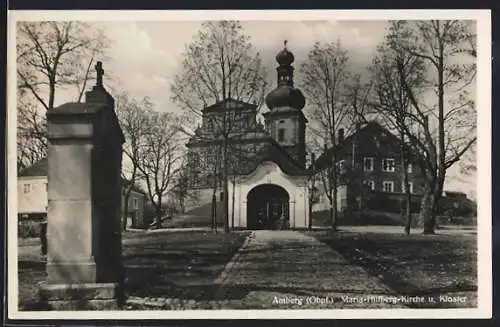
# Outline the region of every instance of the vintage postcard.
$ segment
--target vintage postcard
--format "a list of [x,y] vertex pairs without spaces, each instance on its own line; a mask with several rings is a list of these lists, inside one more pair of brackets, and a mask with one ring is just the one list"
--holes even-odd
[[401,318],[487,318],[492,316],[491,191],[491,15],[487,10],[433,10],[273,11],[9,11],[8,42],[8,317],[14,319],[141,319],[302,318],[306,319]]

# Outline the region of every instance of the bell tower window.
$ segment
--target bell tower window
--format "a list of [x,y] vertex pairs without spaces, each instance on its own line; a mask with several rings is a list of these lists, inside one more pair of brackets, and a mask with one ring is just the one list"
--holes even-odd
[[285,130],[284,128],[280,128],[279,130],[278,128],[278,140],[279,142],[283,142],[285,138]]

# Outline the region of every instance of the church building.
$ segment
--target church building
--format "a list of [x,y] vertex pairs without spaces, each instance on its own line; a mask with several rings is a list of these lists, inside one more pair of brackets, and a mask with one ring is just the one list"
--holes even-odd
[[[285,221],[290,228],[307,228],[309,221],[308,171],[306,167],[305,134],[307,120],[302,111],[305,105],[305,98],[301,91],[294,87],[293,68],[294,56],[287,48],[285,43],[285,48],[277,54],[277,86],[265,98],[268,111],[263,114],[264,124],[257,120],[257,105],[230,98],[216,103],[203,109],[202,121],[194,136],[187,142],[190,174],[190,190],[186,205],[186,209],[209,205],[215,195],[219,209],[222,205],[223,193],[223,157],[228,158],[226,167],[229,180],[228,202],[229,206],[229,228],[274,229],[279,223]],[[219,215],[224,211],[217,210]]]

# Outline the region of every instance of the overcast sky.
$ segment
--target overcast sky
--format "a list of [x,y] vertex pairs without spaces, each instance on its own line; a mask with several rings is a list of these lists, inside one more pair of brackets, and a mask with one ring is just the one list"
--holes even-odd
[[[179,110],[170,100],[170,85],[175,74],[179,71],[184,47],[190,42],[200,29],[201,23],[197,21],[161,22],[146,21],[142,22],[118,21],[116,22],[92,22],[95,26],[103,29],[111,42],[107,52],[108,56],[103,64],[105,71],[110,75],[105,82],[118,92],[127,92],[135,98],[150,97],[158,111],[175,111]],[[288,47],[295,55],[295,64],[297,68],[307,56],[308,51],[316,41],[324,43],[339,40],[348,53],[352,68],[359,71],[370,64],[376,47],[384,38],[388,21],[357,21],[243,21],[242,24],[254,47],[259,52],[270,74],[274,86],[274,81],[276,63],[274,57],[283,47],[283,41],[288,39]],[[457,169],[451,169],[447,184],[448,189],[461,190],[475,198],[475,177],[459,176]],[[74,94],[67,92],[59,92],[56,100],[56,104],[74,100]],[[112,80],[108,79],[112,74]]]
[[[186,22],[118,22],[92,23],[104,30],[111,42],[107,60],[103,63],[105,71],[113,74],[113,87],[120,91],[126,91],[138,99],[148,95],[160,110],[172,111],[178,110],[170,101],[170,85],[174,76],[179,70],[184,48],[193,38],[200,28],[201,22],[184,21]],[[276,63],[274,57],[283,47],[283,41],[288,39],[288,48],[296,55],[296,68],[306,56],[315,41],[326,42],[340,40],[343,46],[348,50],[353,66],[363,68],[370,63],[373,51],[378,43],[383,39],[387,22],[383,21],[248,21],[242,23],[245,31],[250,37],[255,49],[259,52],[274,82]],[[56,102],[62,103],[70,99],[73,94],[60,94]]]

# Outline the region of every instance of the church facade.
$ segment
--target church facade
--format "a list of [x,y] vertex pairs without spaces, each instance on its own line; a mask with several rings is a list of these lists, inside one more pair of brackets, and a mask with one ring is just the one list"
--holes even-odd
[[305,105],[305,99],[301,91],[294,87],[293,72],[294,56],[286,47],[275,56],[278,63],[277,72],[277,87],[266,96],[267,112],[263,113],[264,124],[257,120],[258,109],[256,105],[229,98],[203,109],[202,121],[195,134],[188,142],[188,165],[190,172],[190,187],[189,196],[186,202],[186,209],[210,205],[213,201],[217,201],[217,215],[222,215],[223,185],[224,176],[228,176],[229,185],[228,192],[229,228],[274,229],[284,224],[292,228],[306,228],[309,223],[309,174],[306,168],[305,131],[307,120],[302,111]]

